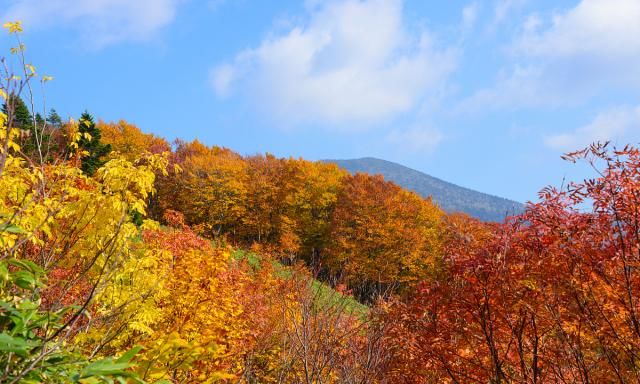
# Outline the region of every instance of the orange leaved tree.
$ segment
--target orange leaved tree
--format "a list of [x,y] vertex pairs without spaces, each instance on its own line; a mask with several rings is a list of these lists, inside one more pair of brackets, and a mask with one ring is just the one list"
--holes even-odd
[[424,199],[414,193],[402,189],[393,183],[384,181],[381,176],[370,176],[363,174],[345,177],[343,185],[338,195],[337,203],[332,219],[331,244],[326,255],[326,262],[332,273],[343,278],[360,298],[369,300],[391,288],[407,287],[427,277],[433,271],[440,253],[440,224],[442,213],[429,199]]

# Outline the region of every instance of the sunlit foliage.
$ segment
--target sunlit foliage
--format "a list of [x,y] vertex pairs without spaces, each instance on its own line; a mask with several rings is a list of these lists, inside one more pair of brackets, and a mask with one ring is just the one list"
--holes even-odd
[[567,161],[587,161],[598,174],[595,179],[542,190],[539,203],[530,204],[526,212],[501,224],[486,224],[460,214],[444,214],[434,203],[377,176],[348,174],[332,164],[266,155],[243,156],[227,148],[177,140],[172,148],[164,139],[143,132],[128,122],[94,124],[89,115],[63,123],[56,113],[36,112],[30,81],[51,82],[25,60],[21,23],[8,23],[4,26],[17,41],[9,59],[21,71],[0,70],[0,97],[5,105],[0,115],[0,383],[217,383],[579,383],[638,382],[640,377],[640,150],[630,146],[617,150],[600,143],[566,156]]
[[640,334],[638,324],[638,299],[640,283],[637,267],[640,256],[640,198],[640,150],[632,147],[611,151],[606,145],[596,144],[585,150],[566,156],[571,161],[587,160],[597,171],[599,177],[580,183],[570,183],[566,189],[545,188],[540,194],[541,202],[530,205],[526,213],[508,223],[491,228],[469,219],[452,219],[449,230],[452,235],[444,256],[445,272],[440,279],[425,282],[407,304],[397,303],[388,317],[396,326],[390,336],[396,345],[389,376],[396,382],[519,382],[536,383],[559,382],[636,382],[639,376]]

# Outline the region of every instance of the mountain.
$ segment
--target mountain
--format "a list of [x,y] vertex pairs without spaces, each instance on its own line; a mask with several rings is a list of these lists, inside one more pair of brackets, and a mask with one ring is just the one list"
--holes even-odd
[[391,181],[407,189],[414,191],[424,197],[432,196],[434,201],[447,212],[463,212],[485,221],[502,221],[506,216],[523,211],[524,205],[518,202],[468,189],[442,180],[396,163],[375,158],[361,158],[346,160],[322,160],[326,162],[334,163],[352,173],[380,174],[387,180]]

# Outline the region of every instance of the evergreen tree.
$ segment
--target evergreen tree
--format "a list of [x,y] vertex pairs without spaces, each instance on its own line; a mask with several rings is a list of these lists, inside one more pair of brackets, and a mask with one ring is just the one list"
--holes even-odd
[[[101,167],[106,161],[102,159],[111,152],[111,145],[100,143],[101,137],[101,132],[96,126],[93,118],[86,110],[81,116],[79,122],[79,131],[82,135],[78,143],[79,149],[89,152],[82,159],[81,169],[88,175],[93,175],[97,169]],[[92,137],[89,139],[85,137],[84,133],[87,133]]]
[[43,132],[44,120],[40,114],[35,114],[35,124],[30,110],[20,96],[11,95],[6,103],[3,104],[2,111],[8,115],[9,107],[11,108],[12,126],[20,129],[25,132],[21,135],[20,142],[21,151],[27,156],[34,160],[39,159],[36,155],[38,151],[38,140],[41,145],[44,141]]
[[55,128],[57,128],[61,127],[62,123],[62,119],[59,115],[56,110],[52,108],[49,113],[49,114],[46,120],[48,124]]
[[39,128],[37,129],[42,129],[45,125],[45,120],[40,113],[36,113],[35,118],[36,126]]
[[31,130],[33,123],[31,112],[25,103],[20,97],[15,95],[10,95],[7,102],[5,102],[2,107],[2,112],[9,115],[9,106],[12,110],[12,126],[25,130]]
[[[45,130],[45,122],[42,116],[38,113],[35,114],[35,125],[34,127],[32,120],[24,130],[28,130],[29,134],[23,139],[21,146],[24,154],[35,160],[39,159],[39,153],[45,154],[47,150],[47,146],[51,136]],[[42,152],[39,152],[38,146]]]

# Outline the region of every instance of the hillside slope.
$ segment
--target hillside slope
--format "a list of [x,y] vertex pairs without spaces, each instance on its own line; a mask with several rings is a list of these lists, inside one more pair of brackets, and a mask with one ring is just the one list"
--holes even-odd
[[346,160],[322,160],[326,162],[334,163],[352,173],[380,174],[387,180],[394,182],[400,186],[413,191],[425,197],[432,196],[435,202],[447,212],[463,212],[485,221],[501,221],[508,215],[521,212],[525,206],[518,202],[479,192],[450,183],[396,163],[375,158],[361,158]]

